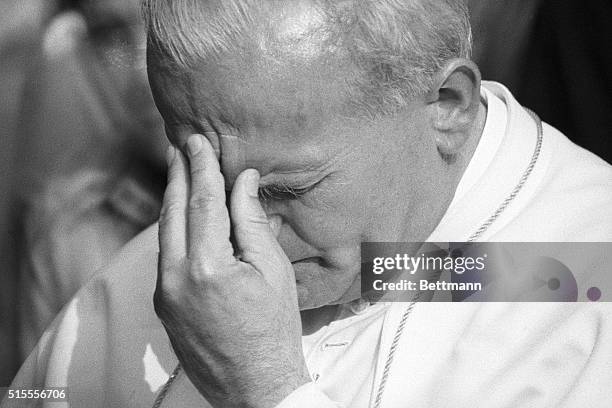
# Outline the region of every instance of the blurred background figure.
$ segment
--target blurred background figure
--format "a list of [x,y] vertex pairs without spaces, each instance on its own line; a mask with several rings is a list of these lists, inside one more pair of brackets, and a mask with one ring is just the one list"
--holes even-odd
[[147,82],[145,56],[145,34],[140,20],[138,0],[83,0],[62,3],[62,9],[49,23],[43,33],[39,60],[29,73],[21,111],[17,156],[23,159],[18,194],[24,204],[19,281],[19,354],[25,359],[49,323],[74,293],[130,239],[158,218],[165,179],[163,157],[166,146],[163,123],[153,103]]
[[38,48],[41,36],[41,29],[57,7],[54,0],[1,0],[0,20],[0,136],[1,140],[0,157],[0,185],[2,189],[0,196],[0,278],[2,282],[0,289],[0,386],[9,385],[18,362],[16,350],[17,341],[15,328],[16,322],[15,304],[17,298],[15,289],[17,272],[17,247],[15,217],[16,202],[13,187],[20,174],[15,165],[17,140],[16,126],[18,109],[25,80],[26,67],[30,64]]
[[29,73],[19,131],[24,140],[20,141],[20,156],[29,158],[22,171],[29,181],[22,193],[25,197],[41,188],[52,177],[70,175],[81,168],[118,168],[134,159],[131,154],[136,153],[140,158],[155,161],[162,157],[165,146],[162,121],[153,103],[147,82],[145,56],[145,35],[140,20],[138,0],[74,0],[63,3],[65,9],[53,18],[45,30],[40,61]]

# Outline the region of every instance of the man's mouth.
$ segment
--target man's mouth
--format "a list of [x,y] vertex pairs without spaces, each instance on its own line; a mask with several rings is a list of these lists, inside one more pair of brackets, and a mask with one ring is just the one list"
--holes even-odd
[[321,262],[321,258],[319,257],[306,257],[308,258],[297,259],[299,260],[291,261],[291,262],[293,265],[303,263],[315,263],[320,264]]

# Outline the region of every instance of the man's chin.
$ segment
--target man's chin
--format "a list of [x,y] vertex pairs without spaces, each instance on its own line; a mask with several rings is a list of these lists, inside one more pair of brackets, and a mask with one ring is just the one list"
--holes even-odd
[[298,302],[300,310],[308,310],[320,308],[326,306],[347,303],[360,298],[360,286],[354,282],[346,279],[339,279],[340,282],[333,280],[332,273],[326,273],[325,269],[316,264],[299,264],[294,264]]
[[298,284],[297,289],[298,302],[299,310],[302,311],[316,309],[326,305],[317,303],[310,295],[308,289],[302,287]]
[[361,297],[361,289],[357,278],[359,275],[350,270],[322,267],[321,262],[309,261],[307,262],[297,262],[293,263],[293,268],[295,272],[295,276],[298,300],[298,304],[301,310],[305,310],[316,309],[325,306],[347,303],[352,301]]

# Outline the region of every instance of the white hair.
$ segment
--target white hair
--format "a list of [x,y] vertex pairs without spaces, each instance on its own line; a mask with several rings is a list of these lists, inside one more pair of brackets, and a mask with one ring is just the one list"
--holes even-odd
[[[326,31],[334,45],[325,49],[349,58],[357,74],[349,80],[348,91],[352,105],[373,115],[392,112],[403,106],[410,98],[430,91],[434,75],[451,58],[470,58],[472,41],[471,29],[465,0],[312,0],[327,18]],[[251,41],[256,28],[265,20],[265,11],[274,5],[272,0],[143,0],[143,13],[149,36],[149,46],[161,51],[178,69],[195,70],[201,61],[215,57],[225,52],[236,52]]]

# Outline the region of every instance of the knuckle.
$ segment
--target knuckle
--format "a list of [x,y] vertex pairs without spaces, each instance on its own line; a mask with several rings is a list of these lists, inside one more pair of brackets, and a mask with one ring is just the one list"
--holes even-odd
[[207,166],[203,163],[202,163],[198,161],[190,163],[190,172],[192,176],[197,176],[200,178],[208,178],[208,171]]
[[269,221],[267,217],[264,212],[258,211],[257,212],[251,213],[245,217],[245,221],[246,223],[251,224],[269,226]]
[[210,260],[206,259],[199,259],[195,260],[190,260],[190,271],[192,275],[197,276],[207,277],[211,277],[215,275],[217,269]]
[[205,183],[205,184],[209,184],[214,182],[218,179],[215,176],[215,174],[209,166],[203,163],[193,163],[190,170],[192,177]]
[[203,286],[208,286],[214,283],[218,280],[220,275],[218,272],[219,268],[214,265],[210,260],[202,259],[197,260],[193,260],[190,262],[189,273],[188,275],[192,283]]
[[164,257],[161,251],[158,256],[158,267],[159,275],[156,289],[162,290],[162,294],[169,297],[169,300],[180,292],[182,283],[181,277],[184,270],[184,259],[179,261],[173,261]]
[[207,187],[216,186],[220,186],[224,185],[224,180],[222,175],[218,166],[213,163],[206,164],[204,163],[195,163],[191,166],[190,170],[192,179],[202,184]]
[[271,232],[269,221],[265,215],[259,214],[250,214],[238,217],[234,227],[236,235],[248,236],[252,237],[254,236],[263,239],[268,239],[268,232]]
[[171,201],[164,204],[161,209],[160,214],[160,223],[165,222],[172,219],[184,209],[180,202],[176,201]]
[[165,273],[157,286],[156,291],[159,291],[160,300],[170,302],[179,294],[180,290],[180,283],[176,277],[175,277],[173,272],[168,272],[170,273]]
[[194,194],[189,200],[189,210],[208,210],[214,208],[215,204],[220,201],[218,198],[211,194]]
[[[270,242],[271,236],[268,230],[262,228],[258,225],[253,225],[257,223],[252,222],[245,225],[235,225],[235,232],[237,236],[248,237],[249,241],[261,243],[261,244]],[[267,222],[265,224],[267,227]]]
[[258,247],[254,246],[246,246],[241,250],[242,260],[248,263],[254,262],[255,260],[262,259],[267,259],[270,254]]

